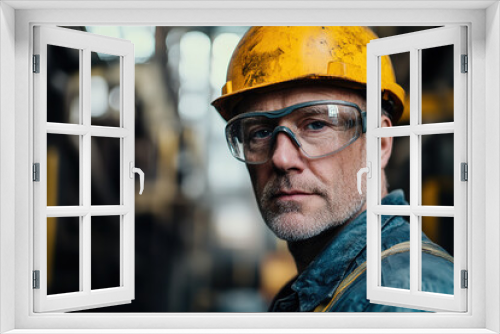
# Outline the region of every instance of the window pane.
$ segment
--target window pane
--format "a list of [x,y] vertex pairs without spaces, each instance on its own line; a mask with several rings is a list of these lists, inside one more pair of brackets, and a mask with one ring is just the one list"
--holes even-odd
[[[381,286],[410,290],[410,264],[409,241],[410,237],[409,230],[409,216],[392,217],[383,215],[382,218],[382,234],[381,250],[382,254],[381,261]],[[394,224],[401,225],[400,227],[397,227],[400,238],[400,242],[408,241],[408,250],[395,252],[394,254],[385,257],[383,252],[392,247],[395,246],[393,238],[388,238],[384,231],[393,230]]]
[[[407,135],[403,137],[392,137],[392,151],[391,156],[387,165],[381,172],[385,171],[386,181],[386,185],[382,184],[381,189],[382,194],[385,190],[385,186],[387,187],[387,191],[389,192],[397,190],[402,190],[406,201],[409,202],[410,186],[410,139]],[[395,203],[391,203],[393,206]]]
[[[447,261],[436,261],[436,257],[430,254],[430,252],[423,249],[422,252],[422,291],[449,294],[453,294],[453,262]],[[422,217],[422,230],[429,239],[443,248],[449,255],[453,256],[454,247],[453,243],[454,227],[454,219],[451,217]]]
[[409,125],[410,121],[410,52],[404,52],[397,54],[391,55],[391,58],[396,78],[396,82],[404,89],[405,93],[404,105],[404,109],[400,119],[397,123],[393,122],[393,126],[400,125]]
[[453,180],[454,174],[453,166],[454,160],[454,134],[440,134],[438,135],[426,135],[421,137],[422,143],[422,163],[421,167],[422,173],[422,205],[429,205],[450,206],[454,206],[454,184]]
[[91,52],[91,64],[92,68],[91,87],[91,125],[119,127],[120,123],[121,98],[120,79],[120,67],[121,57],[102,53]]
[[56,294],[80,291],[79,271],[80,251],[80,217],[60,217],[56,218],[47,218],[47,294]]
[[91,142],[91,205],[120,205],[120,183],[121,178],[120,163],[121,139],[117,138],[92,137]]
[[91,221],[91,289],[98,289],[116,287],[120,287],[120,220],[121,216],[92,216]]
[[454,68],[453,49],[453,45],[439,47],[421,50],[422,98],[421,104],[422,112],[421,119],[423,124],[445,122],[454,122],[454,95],[453,74]]
[[47,45],[47,122],[70,123],[80,124],[79,92],[80,86],[80,50],[52,45]]
[[[381,71],[382,75],[381,80],[381,86],[383,90],[387,89],[392,91],[385,83],[385,77],[389,76],[392,71],[396,77],[396,82],[405,90],[405,97],[403,103],[404,109],[398,121],[393,119],[392,126],[408,125],[410,122],[410,52],[404,52],[402,53],[389,55],[392,63],[392,70],[390,64],[385,57],[381,57]],[[382,98],[382,109],[390,115],[393,115],[391,99]]]
[[80,205],[80,142],[79,136],[71,135],[47,134],[47,206],[76,206]]

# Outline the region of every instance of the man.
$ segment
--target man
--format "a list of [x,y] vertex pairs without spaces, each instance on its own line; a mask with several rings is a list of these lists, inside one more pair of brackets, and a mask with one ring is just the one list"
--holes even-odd
[[[366,139],[364,134],[366,127],[366,44],[376,37],[372,31],[363,27],[254,27],[248,31],[237,46],[230,63],[223,95],[212,103],[227,121],[226,135],[232,154],[247,165],[260,211],[268,227],[280,238],[286,240],[297,266],[298,276],[286,285],[274,299],[269,311],[377,311],[413,311],[399,307],[373,304],[366,299],[366,273],[363,269],[366,261],[366,198],[357,191],[357,171],[366,166]],[[405,242],[409,240],[409,224],[401,217],[382,216],[382,249],[384,256],[382,263],[382,286],[409,289],[409,257]],[[453,264],[450,256],[423,235],[424,248],[421,290],[453,294]],[[383,112],[381,116],[381,126],[390,126],[399,119],[403,110],[404,90],[396,83],[390,59],[385,56],[382,60],[382,82]],[[386,184],[384,169],[391,155],[392,137],[380,139],[382,184]],[[389,194],[386,187],[382,187],[382,205],[406,205],[402,191],[395,191]]]

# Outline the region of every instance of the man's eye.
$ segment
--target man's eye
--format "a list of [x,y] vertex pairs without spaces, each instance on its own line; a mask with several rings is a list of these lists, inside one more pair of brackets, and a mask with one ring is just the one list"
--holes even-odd
[[342,122],[343,124],[344,129],[346,129],[347,130],[352,128],[356,126],[356,124],[355,120],[351,119],[349,119]]
[[265,139],[272,135],[272,131],[268,129],[258,129],[260,130],[250,131],[249,139],[253,140],[254,139]]
[[328,125],[323,121],[314,121],[307,124],[307,130],[311,130],[316,131],[321,130]]

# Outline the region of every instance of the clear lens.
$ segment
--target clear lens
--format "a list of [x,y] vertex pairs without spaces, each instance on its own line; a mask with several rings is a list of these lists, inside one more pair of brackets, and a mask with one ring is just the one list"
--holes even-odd
[[[250,113],[234,119],[228,123],[226,130],[227,140],[232,153],[236,158],[244,162],[256,164],[266,162],[271,155],[274,148],[275,138],[279,132],[283,132],[290,136],[294,136],[304,154],[311,158],[316,158],[330,155],[343,149],[359,137],[362,132],[362,120],[359,110],[354,107],[330,103],[303,106],[299,108],[291,108],[280,117],[276,117],[277,112],[265,113]],[[292,133],[285,131],[283,127],[288,128]]]
[[329,104],[302,108],[298,109],[293,113],[297,115],[295,122],[295,129],[291,129],[297,136],[303,150],[306,155],[313,158],[328,155],[338,151],[349,145],[352,141],[359,137],[361,128],[361,119],[358,111],[353,107]]

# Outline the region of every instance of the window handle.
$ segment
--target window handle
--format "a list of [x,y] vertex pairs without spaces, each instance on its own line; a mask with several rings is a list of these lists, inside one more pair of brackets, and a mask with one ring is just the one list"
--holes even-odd
[[357,187],[359,194],[362,194],[361,185],[361,178],[364,173],[367,173],[367,177],[370,178],[371,178],[371,162],[367,162],[367,167],[363,168],[360,169],[357,173]]
[[134,173],[135,173],[139,174],[140,180],[140,189],[139,194],[141,195],[143,191],[144,187],[144,173],[140,168],[136,168],[134,167],[134,163],[131,161],[129,164],[130,169],[130,173],[129,175],[131,179],[134,179]]

